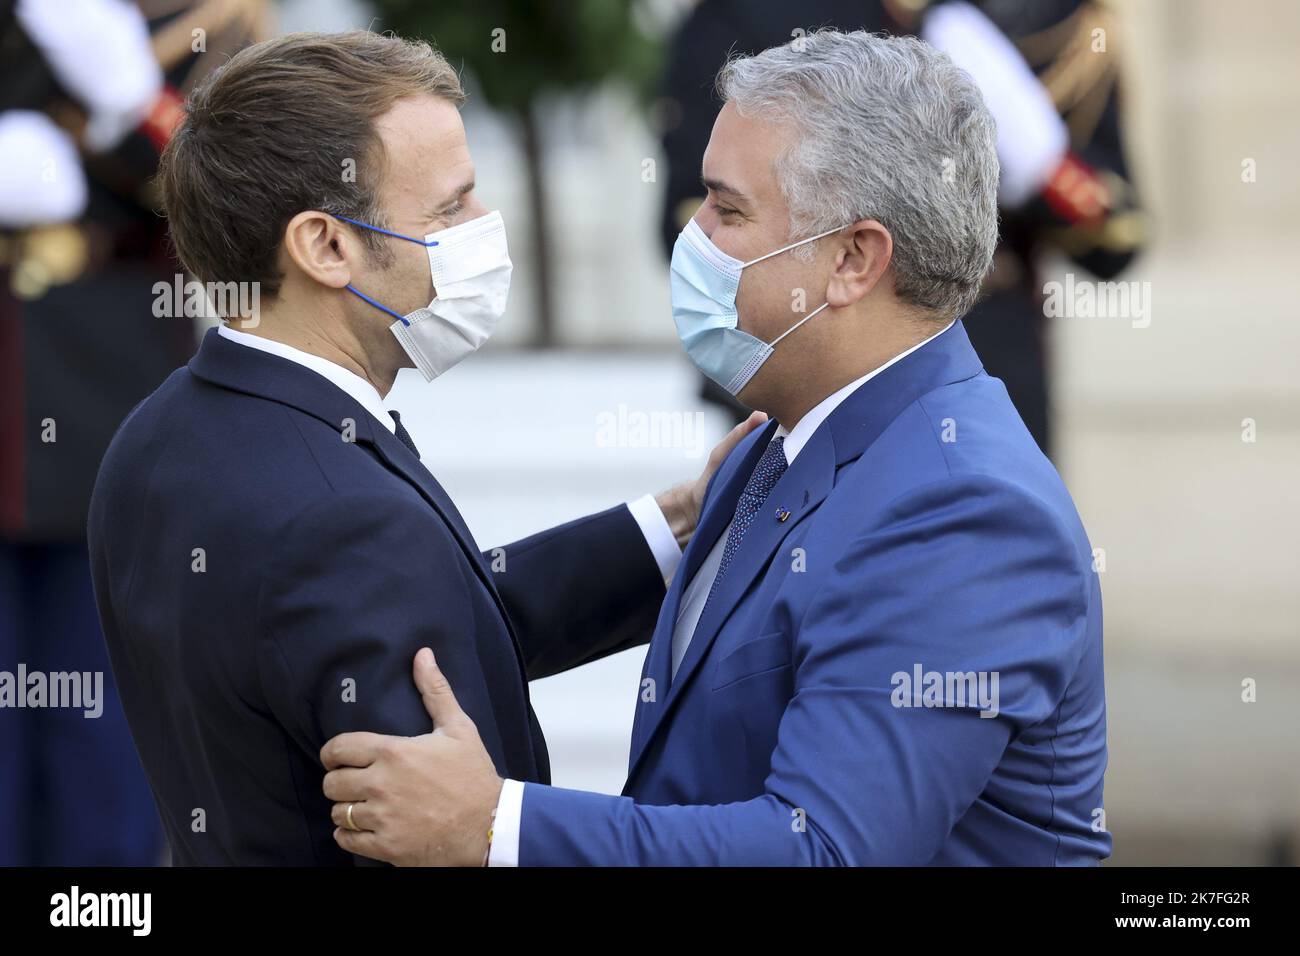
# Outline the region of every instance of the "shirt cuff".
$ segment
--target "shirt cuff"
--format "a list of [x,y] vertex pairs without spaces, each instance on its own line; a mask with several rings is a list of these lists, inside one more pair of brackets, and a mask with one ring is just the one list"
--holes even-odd
[[639,527],[655,559],[663,578],[667,581],[671,579],[682,557],[682,550],[679,546],[665,516],[652,495],[647,495],[627,503],[629,511]]
[[488,867],[518,867],[519,840],[524,784],[520,781],[505,779],[503,784],[493,822],[493,834],[489,852]]

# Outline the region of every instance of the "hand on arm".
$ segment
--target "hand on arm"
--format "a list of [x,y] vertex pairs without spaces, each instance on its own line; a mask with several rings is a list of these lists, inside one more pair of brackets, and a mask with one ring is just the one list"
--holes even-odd
[[658,502],[649,496],[552,528],[485,554],[523,650],[529,680],[547,677],[649,641],[660,611],[666,580],[671,578],[682,556],[681,545],[694,530],[707,485],[720,463],[742,437],[766,419],[757,414],[729,434],[714,450],[699,478],[663,494]]
[[656,496],[656,500],[679,546],[685,548],[698,523],[707,489],[717,469],[735,447],[752,431],[766,424],[768,416],[762,412],[753,412],[746,420],[738,424],[713,448],[702,472],[696,479],[679,484]]
[[[314,759],[328,738],[352,730],[412,736],[429,730],[427,711],[410,679],[410,659],[421,646],[435,650],[449,679],[480,689],[482,682],[473,679],[481,666],[474,644],[474,618],[465,575],[471,573],[455,541],[430,510],[413,509],[404,499],[366,494],[334,497],[301,513],[282,530],[275,561],[268,563],[258,609],[262,628],[258,660],[264,695],[275,718],[302,754]],[[475,715],[491,712],[480,692],[464,701]],[[304,807],[323,803],[313,781],[305,780]]]
[[[471,719],[461,709],[450,686],[428,648],[422,648],[414,659],[414,679],[433,725],[431,733],[409,738],[366,733],[346,733],[329,740],[319,754],[327,772],[322,787],[327,798],[335,801],[331,816],[336,826],[335,839],[346,851],[397,865],[480,866],[486,862],[492,818],[503,785]],[[347,829],[349,805],[352,809],[351,822],[356,829]]]

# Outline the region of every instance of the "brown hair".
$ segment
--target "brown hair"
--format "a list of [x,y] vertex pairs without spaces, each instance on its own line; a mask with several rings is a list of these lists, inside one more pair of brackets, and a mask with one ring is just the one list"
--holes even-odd
[[[174,247],[183,266],[204,282],[259,282],[261,294],[274,298],[283,278],[275,262],[287,221],[300,212],[313,209],[383,226],[376,189],[386,160],[373,122],[403,97],[427,92],[461,105],[465,97],[455,70],[426,43],[360,31],[334,34],[295,33],[247,47],[195,88],[186,105],[186,116],[164,151],[157,177]],[[368,230],[358,230],[370,250],[379,251],[381,237]]]

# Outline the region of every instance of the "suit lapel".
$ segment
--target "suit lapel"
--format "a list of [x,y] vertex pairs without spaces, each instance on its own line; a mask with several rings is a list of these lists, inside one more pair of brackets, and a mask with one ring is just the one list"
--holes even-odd
[[708,492],[698,526],[687,546],[665,597],[647,655],[642,678],[652,680],[653,702],[643,702],[640,695],[645,691],[638,688],[638,704],[634,717],[630,766],[636,761],[642,743],[648,740],[658,722],[655,713],[662,711],[672,682],[671,665],[673,636],[684,592],[731,519],[741,491],[777,426],[774,421],[750,438],[748,449],[737,459],[725,461]]
[[[652,655],[656,657],[656,687],[669,689],[659,706],[638,708],[638,721],[642,726],[631,759],[629,780],[653,737],[695,676],[720,630],[752,585],[758,580],[782,542],[798,524],[820,504],[833,484],[834,460],[829,439],[820,433],[808,444],[782,476],[755,517],[718,588],[707,603],[675,676],[668,682],[671,669],[671,646],[678,608],[674,607],[666,625],[662,615],[652,645]],[[692,548],[699,542],[699,552],[691,577],[717,541],[718,534],[733,518],[739,496],[775,430],[774,422],[746,457],[711,507],[714,523],[722,525],[704,541],[693,537]],[[778,519],[777,510],[790,513],[785,520]]]
[[526,669],[522,649],[509,614],[497,589],[490,570],[471,533],[455,505],[426,467],[392,434],[385,429],[375,429],[374,447],[381,460],[415,487],[449,527],[465,555],[496,604],[509,632],[526,683]]
[[356,444],[370,446],[385,465],[413,486],[446,524],[496,604],[509,633],[527,689],[526,671],[522,650],[512,622],[483,557],[455,505],[426,467],[388,430],[374,421],[373,417],[347,393],[313,371],[284,358],[229,341],[212,329],[206,334],[198,352],[188,364],[192,374],[219,386],[285,404],[324,422],[342,434],[348,421],[354,424]]
[[[684,581],[687,577],[681,572],[685,565],[685,555],[673,578],[660,611],[643,668],[641,684],[638,688],[637,705],[634,712],[629,769],[639,753],[640,743],[648,734],[647,726],[650,716],[648,712],[658,707],[666,695],[670,670],[672,637],[684,590]],[[647,690],[646,680],[651,682],[648,688],[653,695],[653,702],[647,702],[642,699]]]
[[777,428],[777,422],[771,421],[751,439],[751,445],[736,461],[734,467],[721,471],[717,477],[716,486],[707,496],[709,502],[704,509],[698,526],[683,556],[682,565],[685,584],[693,578],[721,535],[733,518],[740,495]]
[[813,437],[777,482],[748,528],[731,564],[705,608],[671,686],[667,710],[689,683],[719,632],[743,597],[763,573],[780,545],[795,527],[818,507],[831,488],[834,477],[833,446],[825,433]]
[[[706,607],[671,685],[663,683],[670,671],[672,637],[683,588],[695,574],[720,533],[733,516],[738,498],[775,430],[775,423],[769,425],[728,475],[724,486],[709,502],[674,583],[675,598],[660,617],[651,647],[647,672],[656,677],[656,688],[670,687],[661,705],[638,707],[629,772],[628,787],[654,737],[699,670],[715,640],[740,603],[764,573],[786,537],[819,506],[833,488],[838,469],[860,457],[899,414],[924,394],[944,385],[973,377],[983,369],[959,320],[952,327],[921,348],[877,374],[848,396],[823,422],[775,486],[751,524],[724,578]],[[783,522],[778,512],[791,512]]]

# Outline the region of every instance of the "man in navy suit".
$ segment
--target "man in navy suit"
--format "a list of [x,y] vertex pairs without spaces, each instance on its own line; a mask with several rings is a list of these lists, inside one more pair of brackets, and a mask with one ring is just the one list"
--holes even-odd
[[427,652],[416,656],[415,675],[438,733],[401,741],[370,734],[341,734],[322,751],[339,844],[355,852],[398,863],[477,863],[476,826],[496,809],[490,863],[526,865],[1095,864],[1111,851],[1101,803],[1106,754],[1100,590],[1090,545],[1067,491],[1016,413],[1001,382],[986,375],[960,321],[977,296],[995,246],[998,175],[993,122],[975,85],[946,56],[914,39],[826,31],[727,64],[718,80],[725,102],[702,162],[707,199],[678,241],[672,264],[674,318],[687,351],[707,375],[774,420],[734,449],[707,491],[702,517],[663,603],[637,695],[628,781],[620,797],[496,779],[454,685]]
[[431,379],[475,349],[503,311],[510,268],[499,217],[482,209],[457,107],[463,98],[455,71],[426,45],[359,32],[337,36],[293,35],[246,49],[196,91],[164,159],[160,180],[173,241],[188,269],[204,281],[252,288],[232,322],[208,333],[197,354],[126,418],[102,463],[88,521],[97,602],[126,714],[178,864],[349,864],[354,860],[334,842],[318,754],[327,738],[350,729],[412,735],[428,724],[407,667],[418,647],[431,646],[476,726],[493,772],[540,784],[550,779],[545,742],[529,703],[528,681],[648,641],[678,546],[692,531],[706,479],[562,526],[483,557],[454,505],[426,467],[397,413],[381,404],[400,368],[415,366]]

